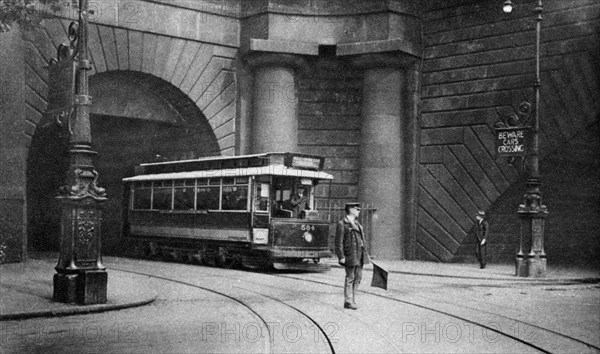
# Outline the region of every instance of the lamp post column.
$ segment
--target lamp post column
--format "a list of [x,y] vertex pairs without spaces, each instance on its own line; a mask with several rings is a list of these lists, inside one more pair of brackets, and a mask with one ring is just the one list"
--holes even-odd
[[538,0],[535,7],[536,19],[535,76],[534,90],[535,100],[535,106],[534,119],[532,127],[532,143],[530,157],[530,166],[529,177],[527,183],[527,191],[524,197],[523,203],[519,205],[518,214],[525,224],[527,230],[527,234],[531,236],[531,246],[530,251],[527,255],[517,254],[517,267],[516,274],[520,276],[537,277],[544,277],[546,272],[546,267],[547,261],[544,249],[544,239],[545,219],[548,213],[547,207],[543,204],[540,189],[539,152],[540,106],[540,51],[542,11],[543,9],[542,0]]
[[88,57],[87,42],[88,10],[88,0],[79,0],[79,25],[72,24],[69,30],[71,36],[76,37],[77,43],[76,58],[75,93],[73,98],[74,116],[68,117],[69,143],[69,164],[66,185],[60,188],[57,198],[61,207],[60,234],[60,251],[58,263],[55,268],[57,272],[54,276],[54,301],[84,304],[97,304],[106,302],[107,284],[107,272],[101,261],[101,204],[107,200],[104,189],[97,186],[98,175],[93,165],[93,157],[97,153],[91,149],[91,131],[89,114],[91,103],[88,84],[88,71],[92,67]]

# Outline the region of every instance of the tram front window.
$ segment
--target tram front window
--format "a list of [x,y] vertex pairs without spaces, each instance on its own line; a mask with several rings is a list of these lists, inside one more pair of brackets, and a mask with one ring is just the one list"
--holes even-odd
[[280,178],[274,180],[275,195],[274,214],[277,217],[292,218],[305,218],[305,212],[312,209],[312,194],[313,190],[312,185],[312,181],[301,180],[297,178]]

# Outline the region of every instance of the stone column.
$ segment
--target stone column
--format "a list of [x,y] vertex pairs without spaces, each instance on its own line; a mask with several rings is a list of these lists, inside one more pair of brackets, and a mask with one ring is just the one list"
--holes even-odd
[[304,60],[300,56],[287,54],[253,53],[247,59],[247,63],[254,69],[253,106],[253,115],[251,131],[251,153],[259,153],[279,151],[285,151],[294,152],[298,150],[298,99],[295,76],[297,71],[305,66]]
[[33,133],[30,122],[25,121],[25,73],[24,46],[21,29],[17,26],[13,26],[8,32],[0,33],[0,107],[0,115],[3,129],[0,133],[0,172],[2,188],[0,188],[0,248],[0,264],[6,262],[25,261],[27,254],[27,233],[22,222],[26,211],[25,198],[27,149],[29,144],[26,140],[27,133]]
[[377,258],[394,259],[402,259],[404,255],[404,244],[401,232],[402,216],[401,212],[403,206],[401,185],[402,177],[402,169],[403,141],[401,128],[402,124],[402,91],[403,75],[398,57],[383,55],[363,55],[353,61],[354,65],[364,70],[362,119],[360,149],[359,200],[364,203],[372,204],[376,211],[373,218],[373,229],[371,237],[371,254]]
[[404,179],[401,184],[404,190],[403,197],[403,207],[400,214],[402,215],[402,234],[404,249],[403,258],[408,259],[416,259],[416,238],[417,226],[418,204],[419,172],[418,168],[420,159],[420,146],[419,142],[420,130],[419,122],[420,96],[420,63],[415,59],[411,64],[410,62],[404,67],[405,79],[405,86],[403,90],[403,107],[404,117],[402,129],[405,133],[403,135],[405,138],[404,148],[403,170]]

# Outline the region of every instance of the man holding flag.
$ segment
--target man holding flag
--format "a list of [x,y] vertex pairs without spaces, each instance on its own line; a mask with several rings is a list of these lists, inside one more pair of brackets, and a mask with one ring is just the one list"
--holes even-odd
[[343,219],[338,222],[336,230],[335,249],[339,264],[345,267],[346,275],[345,275],[344,298],[344,308],[356,310],[355,296],[362,278],[363,265],[369,263],[369,258],[364,235],[363,228],[358,221],[358,217],[360,213],[360,203],[346,203],[345,207],[346,215]]

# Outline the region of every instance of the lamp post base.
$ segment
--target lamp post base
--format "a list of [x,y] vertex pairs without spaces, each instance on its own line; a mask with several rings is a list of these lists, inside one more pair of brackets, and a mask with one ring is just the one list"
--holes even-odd
[[53,296],[53,300],[57,302],[70,303],[76,303],[82,305],[103,304],[107,302],[107,285],[108,275],[105,270],[85,270],[74,274],[64,273],[55,273],[53,279],[54,289]]
[[77,274],[69,274],[55,273],[53,279],[53,301],[57,302],[68,303],[77,303]]
[[541,278],[545,277],[547,266],[547,261],[545,257],[533,256],[527,256],[517,255],[515,263],[515,276],[522,277]]
[[523,255],[519,253],[516,257],[516,261],[515,267],[516,265],[515,272],[515,276],[522,277],[527,277],[528,275],[528,267]]
[[[531,178],[527,182],[527,193],[525,194],[523,203],[519,205],[518,214],[521,220],[521,232],[519,250],[517,257],[517,268],[516,275],[524,277],[540,278],[545,276],[546,270],[546,256],[544,248],[545,219],[548,214],[548,210],[546,206],[542,204],[541,194],[539,190],[539,178]],[[523,249],[531,249],[525,256]],[[519,265],[519,256],[521,260]]]
[[538,256],[534,256],[532,257],[528,257],[526,264],[527,268],[528,277],[537,278],[541,278],[545,277],[546,271],[547,262],[546,258]]
[[61,224],[61,249],[57,266],[55,267],[56,273],[53,278],[54,289],[53,296],[54,301],[66,303],[77,303],[83,305],[102,304],[107,302],[107,272],[101,262],[100,241],[102,214],[100,206],[104,199],[98,200],[91,197],[80,198],[64,197],[58,197],[62,205]]

